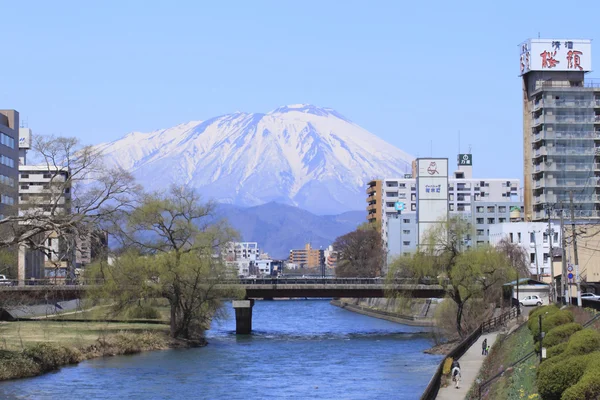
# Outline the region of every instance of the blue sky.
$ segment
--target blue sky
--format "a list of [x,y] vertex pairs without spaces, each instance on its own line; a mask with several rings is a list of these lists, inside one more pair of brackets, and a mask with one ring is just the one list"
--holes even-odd
[[0,108],[16,108],[35,133],[75,136],[90,144],[114,140],[131,131],[147,131],[236,111],[266,112],[284,104],[307,103],[331,107],[388,142],[416,156],[436,156],[449,157],[453,165],[458,149],[458,132],[461,131],[461,151],[472,145],[475,177],[522,177],[522,143],[521,84],[518,75],[518,44],[529,37],[558,38],[587,38],[600,40],[600,4],[595,1],[504,1],[500,2],[470,1],[259,1],[41,1],[2,1],[0,89]]

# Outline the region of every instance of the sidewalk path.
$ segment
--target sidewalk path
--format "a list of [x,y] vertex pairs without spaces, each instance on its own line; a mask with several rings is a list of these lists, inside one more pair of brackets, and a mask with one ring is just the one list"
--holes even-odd
[[438,400],[463,400],[471,387],[477,376],[485,358],[482,354],[482,343],[487,337],[487,342],[491,348],[494,343],[495,343],[498,333],[494,332],[487,334],[481,335],[479,339],[475,342],[459,360],[462,378],[460,382],[460,386],[458,390],[452,385],[440,389],[436,398]]

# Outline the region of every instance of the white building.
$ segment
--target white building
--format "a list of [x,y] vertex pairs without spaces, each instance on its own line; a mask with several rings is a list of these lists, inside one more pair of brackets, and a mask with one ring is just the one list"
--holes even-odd
[[[456,171],[448,177],[447,200],[448,211],[449,215],[463,215],[470,220],[476,234],[472,241],[473,245],[489,243],[489,227],[497,223],[508,222],[511,208],[515,207],[522,208],[522,199],[520,193],[520,180],[516,178],[473,178],[473,165],[472,154],[459,154]],[[416,174],[419,172],[414,167],[413,175],[408,175],[403,178],[386,178],[381,180],[381,188],[380,193],[374,193],[373,188],[378,187],[377,181],[370,181],[367,200],[369,204],[368,210],[372,210],[368,217],[370,222],[380,222],[383,244],[388,250],[390,220],[399,218],[395,205],[399,202],[404,203],[404,209],[401,214],[412,221],[411,226],[407,224],[396,225],[396,229],[402,229],[403,244],[402,250],[396,249],[397,253],[414,251],[418,244],[413,241],[422,235],[414,231],[421,221],[416,220],[418,212],[418,191]],[[446,197],[442,189],[441,194]]]
[[226,265],[237,270],[237,274],[241,277],[252,276],[263,276],[271,274],[272,263],[272,259],[265,259],[261,253],[257,242],[230,242],[226,248],[224,258],[225,256]]
[[[19,213],[24,214],[30,213],[55,214],[71,213],[71,195],[68,180],[71,172],[65,168],[45,166],[19,165]],[[55,233],[48,233],[42,238],[47,249],[46,254],[42,254],[38,251],[33,251],[22,246],[20,247],[18,261],[18,270],[19,280],[34,278],[65,278],[68,272],[69,264],[73,262],[75,257],[74,246],[68,245],[65,238],[60,237]]]
[[551,223],[552,236],[548,236],[548,224],[540,222],[510,222],[490,226],[490,244],[497,245],[501,240],[505,238],[512,243],[516,243],[523,247],[529,256],[530,264],[530,272],[534,275],[550,276],[551,271],[550,250],[550,241],[551,239],[553,248],[558,248],[561,244],[560,226]]

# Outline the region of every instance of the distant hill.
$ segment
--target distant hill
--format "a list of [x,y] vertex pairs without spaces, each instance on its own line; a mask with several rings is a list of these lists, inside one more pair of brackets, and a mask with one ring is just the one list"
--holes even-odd
[[303,248],[305,244],[310,242],[313,248],[325,248],[334,242],[336,238],[356,229],[356,227],[366,221],[366,211],[350,211],[337,215],[316,215],[296,207],[274,202],[270,202],[259,206],[244,208],[228,204],[218,204],[218,216],[227,218],[232,226],[240,232],[243,241],[258,242],[262,251],[277,259],[288,258],[290,249]]

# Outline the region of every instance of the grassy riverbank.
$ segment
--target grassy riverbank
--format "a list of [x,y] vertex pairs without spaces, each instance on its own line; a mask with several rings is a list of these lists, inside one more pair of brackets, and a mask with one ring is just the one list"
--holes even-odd
[[0,380],[14,379],[34,376],[57,369],[64,365],[75,364],[87,359],[98,357],[139,353],[139,352],[200,345],[205,343],[190,343],[173,339],[168,336],[168,326],[160,324],[87,322],[30,321],[0,323]]

